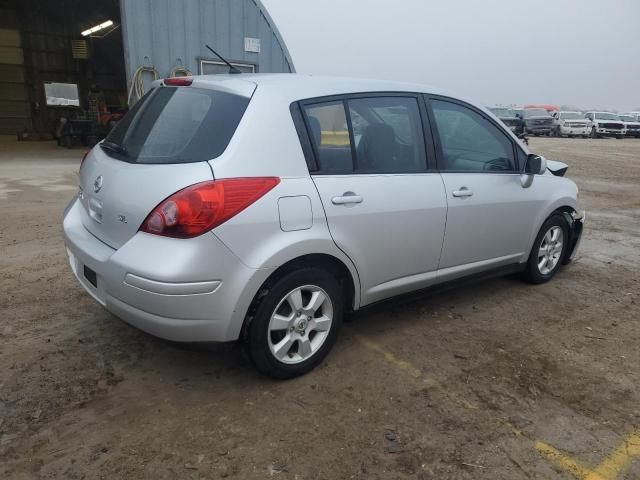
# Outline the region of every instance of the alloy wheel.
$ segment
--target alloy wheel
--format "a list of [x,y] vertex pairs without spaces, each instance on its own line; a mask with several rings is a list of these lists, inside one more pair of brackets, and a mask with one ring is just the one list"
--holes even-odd
[[268,327],[268,341],[270,351],[278,361],[288,364],[295,364],[303,362],[313,356],[322,346],[329,334],[333,321],[333,306],[329,295],[320,287],[312,285],[306,285],[297,288],[288,293],[279,303],[271,316]]
[[541,274],[546,275],[550,274],[555,269],[559,262],[563,250],[564,240],[564,233],[561,227],[557,226],[552,226],[545,234],[540,244],[537,261],[538,268]]

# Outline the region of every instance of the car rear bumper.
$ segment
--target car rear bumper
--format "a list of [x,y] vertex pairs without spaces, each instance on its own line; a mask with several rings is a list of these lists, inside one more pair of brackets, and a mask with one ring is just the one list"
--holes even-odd
[[138,233],[116,251],[91,234],[81,223],[81,204],[75,200],[66,211],[63,223],[64,237],[71,268],[79,282],[94,299],[115,315],[130,324],[153,335],[173,341],[231,341],[238,338],[244,317],[256,291],[271,272],[265,269],[253,269],[246,266],[214,235],[209,233],[190,239],[175,239],[142,233]]

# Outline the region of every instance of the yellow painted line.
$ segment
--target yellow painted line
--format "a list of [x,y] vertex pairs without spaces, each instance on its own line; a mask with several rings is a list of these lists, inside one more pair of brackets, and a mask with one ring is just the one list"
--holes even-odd
[[535,448],[554,463],[562,470],[571,474],[576,478],[583,480],[589,478],[592,480],[605,480],[598,477],[587,477],[595,473],[593,472],[570,457],[564,454],[553,447],[543,442],[538,441],[535,445]]
[[369,349],[383,355],[386,361],[409,374],[414,378],[418,378],[422,377],[422,372],[407,361],[401,360],[392,353],[385,350],[378,344],[360,336],[356,336],[357,340]]
[[[562,470],[572,475],[579,480],[618,480],[623,473],[627,471],[635,460],[640,458],[640,430],[634,430],[624,442],[609,455],[595,468],[589,468],[570,456],[541,441],[534,441],[535,447],[539,452],[553,462]],[[438,390],[450,399],[468,409],[477,409],[478,407],[472,404],[465,399],[451,395],[443,384],[433,377],[426,375],[418,368],[409,362],[401,359],[378,344],[359,335],[355,335],[355,339],[368,349],[382,355],[388,363],[403,371],[416,380],[427,386]],[[499,423],[508,427],[516,436],[528,438],[525,434],[508,421],[498,418]]]
[[382,354],[387,362],[404,371],[412,377],[428,387],[437,389],[449,398],[467,409],[476,409],[479,408],[465,399],[451,395],[443,384],[431,376],[423,375],[422,371],[409,362],[398,358],[396,355],[386,350],[378,344],[366,338],[356,335],[356,339],[367,348],[378,353]]
[[569,456],[542,442],[537,442],[536,447],[538,451],[554,462],[559,468],[570,473],[576,478],[580,480],[615,480],[621,477],[621,475],[629,469],[631,465],[636,459],[640,459],[640,430],[636,430],[629,435],[625,441],[601,462],[597,467],[590,469],[580,464],[574,459]]

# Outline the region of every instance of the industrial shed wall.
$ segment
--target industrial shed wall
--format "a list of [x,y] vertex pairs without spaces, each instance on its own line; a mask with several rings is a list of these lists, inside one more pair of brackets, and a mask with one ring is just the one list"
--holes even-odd
[[[175,66],[184,66],[195,74],[200,74],[200,60],[219,60],[203,46],[206,42],[230,61],[254,65],[257,72],[293,72],[294,68],[286,48],[274,24],[259,0],[121,0],[121,11],[126,65],[128,81],[138,67],[151,64],[157,69],[161,77],[166,77]],[[260,39],[260,53],[245,51],[245,37]]]

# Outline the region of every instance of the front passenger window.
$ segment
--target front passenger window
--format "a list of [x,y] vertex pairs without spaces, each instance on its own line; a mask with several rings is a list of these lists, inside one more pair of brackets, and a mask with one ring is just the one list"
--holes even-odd
[[431,103],[440,140],[444,165],[440,167],[443,171],[462,172],[513,172],[517,171],[512,142],[504,132],[488,120],[471,109],[456,103],[440,100],[431,100]]

